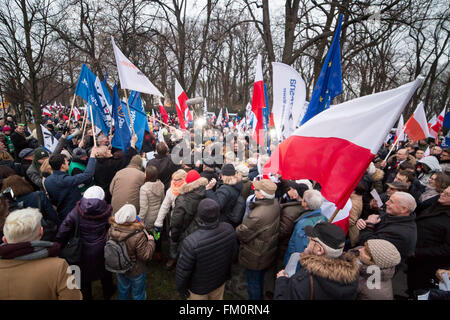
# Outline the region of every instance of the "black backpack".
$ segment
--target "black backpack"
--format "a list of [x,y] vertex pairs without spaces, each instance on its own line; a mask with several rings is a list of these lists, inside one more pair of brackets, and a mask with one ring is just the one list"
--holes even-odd
[[116,241],[110,238],[106,243],[104,250],[105,265],[105,269],[113,273],[123,274],[131,270],[135,266],[135,262],[130,259],[126,246],[126,242],[128,239],[142,231],[143,230],[135,230],[133,233],[129,234],[126,238],[121,241]]

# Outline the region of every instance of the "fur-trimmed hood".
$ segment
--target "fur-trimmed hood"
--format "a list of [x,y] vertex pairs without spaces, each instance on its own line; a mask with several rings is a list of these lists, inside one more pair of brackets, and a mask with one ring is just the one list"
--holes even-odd
[[336,259],[302,253],[300,257],[300,263],[307,271],[316,276],[340,283],[348,284],[358,280],[359,274],[359,265],[357,259],[354,255],[345,252],[341,257]]
[[208,184],[208,180],[206,178],[202,177],[190,183],[182,185],[179,190],[180,194],[185,194],[190,192],[200,187],[205,186]]
[[384,178],[384,174],[385,174],[383,170],[377,168],[375,173],[371,176],[374,181],[380,181]]

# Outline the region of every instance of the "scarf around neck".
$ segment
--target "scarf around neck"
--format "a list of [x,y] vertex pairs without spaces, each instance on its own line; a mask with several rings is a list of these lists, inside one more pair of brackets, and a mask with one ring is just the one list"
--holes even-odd
[[59,253],[60,249],[60,244],[56,242],[42,241],[33,241],[31,242],[24,242],[11,244],[5,243],[0,246],[0,259],[4,259],[9,260],[13,259],[16,260],[36,260],[45,258],[50,257],[57,257]]
[[170,188],[171,188],[172,192],[175,196],[178,196],[179,194],[179,188],[186,183],[184,182],[186,181],[179,180],[181,181],[174,182],[176,181],[172,180]]

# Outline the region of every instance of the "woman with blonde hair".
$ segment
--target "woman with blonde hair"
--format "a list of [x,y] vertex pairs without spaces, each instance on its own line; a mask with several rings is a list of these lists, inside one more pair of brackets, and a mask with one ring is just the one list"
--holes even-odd
[[[179,189],[186,183],[185,181],[187,174],[187,172],[181,169],[180,169],[172,174],[172,178],[171,182],[170,187],[167,191],[163,202],[159,210],[158,215],[154,223],[155,239],[159,238],[160,232],[163,226],[164,220],[166,216],[168,217],[166,226],[168,231],[170,224],[170,217],[172,216],[167,214],[172,211],[175,206],[175,201],[179,193]],[[178,253],[174,250],[171,249],[176,247],[174,246],[170,246],[169,258],[165,268],[169,269],[173,268]],[[169,234],[169,242],[170,240],[170,236]]]

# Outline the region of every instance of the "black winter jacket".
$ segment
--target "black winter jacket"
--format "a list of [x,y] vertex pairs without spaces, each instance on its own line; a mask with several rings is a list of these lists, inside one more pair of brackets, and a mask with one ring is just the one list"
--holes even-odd
[[166,192],[170,187],[171,179],[174,172],[181,168],[180,166],[175,164],[172,160],[170,155],[162,155],[156,154],[154,159],[148,160],[147,166],[151,165],[155,166],[158,170],[158,179],[163,183],[165,187]]
[[224,222],[230,223],[235,227],[240,224],[242,220],[242,216],[238,217],[233,217],[232,215],[234,206],[235,206],[240,195],[243,186],[242,181],[234,185],[228,185],[224,184],[221,186],[214,192],[211,190],[206,190],[205,194],[206,198],[209,198],[216,201],[219,205],[221,210],[219,221]]
[[370,239],[381,239],[389,241],[396,247],[400,254],[403,261],[414,253],[417,237],[417,230],[415,221],[416,215],[413,213],[408,216],[392,216],[384,212],[380,213],[380,222],[373,226],[369,226],[360,232],[359,241],[359,245],[364,245],[365,242]]
[[134,155],[138,154],[136,149],[130,147],[125,154],[118,158],[110,157],[112,158],[101,158],[97,159],[97,165],[95,169],[94,177],[94,181],[95,185],[100,186],[104,190],[105,194],[105,200],[107,203],[111,203],[111,194],[109,190],[110,185],[116,173],[127,166]]
[[226,223],[219,223],[218,221],[212,224],[203,224],[194,232],[187,237],[183,242],[176,268],[176,288],[182,296],[186,295],[188,289],[197,294],[206,294],[218,288],[230,278],[231,272],[231,264],[237,260],[238,247],[236,235],[232,226]]

